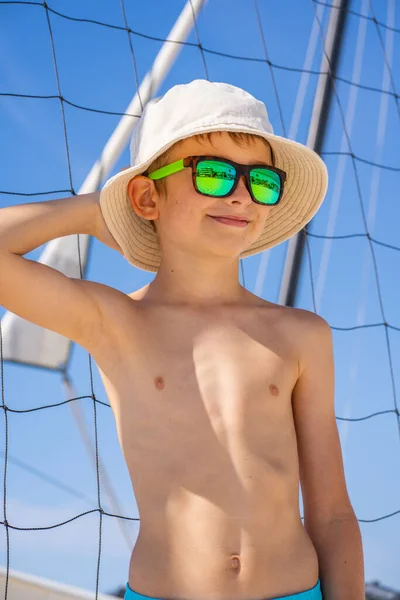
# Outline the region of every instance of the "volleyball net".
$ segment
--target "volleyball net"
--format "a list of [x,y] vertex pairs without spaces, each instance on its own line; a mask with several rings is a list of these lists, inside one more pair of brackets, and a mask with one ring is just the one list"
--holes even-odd
[[[147,101],[175,85],[199,78],[228,82],[243,87],[266,104],[275,133],[307,144],[321,78],[332,78],[331,102],[321,155],[328,167],[330,183],[326,201],[303,233],[305,247],[295,305],[318,313],[328,321],[333,331],[336,373],[335,407],[350,497],[363,535],[366,576],[400,588],[395,566],[400,536],[400,419],[398,393],[400,382],[400,316],[398,307],[400,262],[399,218],[400,159],[398,145],[400,126],[400,18],[394,1],[353,0],[347,3],[340,61],[334,75],[329,52],[329,24],[340,3],[311,0],[303,3],[233,2],[210,1],[121,3],[81,3],[0,1],[3,26],[0,107],[2,174],[0,186],[0,207],[100,190],[107,178],[129,163],[127,141]],[[90,355],[68,340],[0,309],[0,376],[2,400],[0,447],[3,499],[0,538],[5,598],[13,598],[10,574],[13,569],[91,590],[96,599],[126,583],[130,555],[139,531],[139,514],[117,437],[112,412]],[[150,282],[153,275],[133,270],[120,255],[82,234],[55,240],[27,255],[74,277],[84,277],[105,283],[128,293]],[[254,293],[273,302],[280,302],[288,243],[241,261],[241,283]]]

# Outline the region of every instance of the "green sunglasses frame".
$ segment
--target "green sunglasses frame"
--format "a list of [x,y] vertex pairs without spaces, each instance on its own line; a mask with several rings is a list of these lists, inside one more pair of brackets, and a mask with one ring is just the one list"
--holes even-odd
[[[273,166],[261,163],[260,164],[244,165],[224,158],[207,155],[201,156],[189,156],[169,164],[150,173],[147,170],[143,175],[153,180],[159,180],[189,167],[192,169],[192,179],[194,188],[198,193],[202,195],[221,198],[230,196],[235,190],[241,176],[245,175],[246,188],[254,202],[263,206],[276,206],[280,201],[282,197],[285,183],[287,176],[286,172]],[[236,170],[236,175],[234,183],[231,189],[227,194],[221,195],[207,194],[199,190],[197,186],[196,173],[198,163],[205,160],[211,160],[225,163],[233,166]],[[279,197],[274,204],[267,204],[259,201],[255,198],[251,188],[250,173],[252,170],[258,168],[266,168],[279,176],[281,185]]]

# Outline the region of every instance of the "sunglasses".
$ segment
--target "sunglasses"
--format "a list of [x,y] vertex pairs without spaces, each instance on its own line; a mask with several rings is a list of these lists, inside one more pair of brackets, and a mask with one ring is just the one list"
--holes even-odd
[[190,156],[172,163],[152,172],[142,174],[153,180],[161,179],[189,167],[192,169],[192,178],[194,189],[202,195],[214,197],[227,197],[235,191],[241,176],[245,175],[246,187],[253,201],[258,204],[273,206],[278,204],[282,196],[285,182],[287,177],[286,172],[274,167],[263,164],[243,165],[230,160],[212,156]]

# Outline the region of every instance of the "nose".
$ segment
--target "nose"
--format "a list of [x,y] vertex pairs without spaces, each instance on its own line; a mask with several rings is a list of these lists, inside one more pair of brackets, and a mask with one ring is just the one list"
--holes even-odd
[[234,201],[239,201],[245,205],[250,205],[252,201],[249,191],[247,188],[247,184],[246,179],[244,174],[240,178],[234,193],[229,197]]

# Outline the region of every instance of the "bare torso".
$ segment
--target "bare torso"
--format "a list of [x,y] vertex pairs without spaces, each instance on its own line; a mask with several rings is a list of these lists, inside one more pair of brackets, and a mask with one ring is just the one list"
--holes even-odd
[[140,532],[131,557],[128,585],[141,594],[159,598],[197,600],[253,600],[294,594],[314,587],[318,578],[317,554],[299,516],[299,467],[291,397],[298,375],[299,334],[294,311],[262,300],[250,294],[248,305],[198,311],[186,307],[150,306],[142,301],[143,289],[128,296],[116,291],[114,300],[107,305],[108,328],[94,356],[114,413],[120,442],[134,489],[140,517]]

